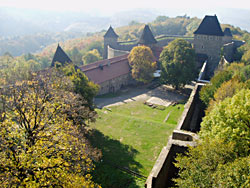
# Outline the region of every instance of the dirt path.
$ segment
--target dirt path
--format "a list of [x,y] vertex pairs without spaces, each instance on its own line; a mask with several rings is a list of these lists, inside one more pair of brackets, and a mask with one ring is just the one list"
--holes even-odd
[[169,86],[163,85],[153,89],[148,89],[148,88],[144,86],[129,88],[120,91],[118,95],[114,97],[96,98],[95,99],[95,103],[98,108],[108,107],[110,106],[119,105],[130,102],[135,101],[141,101],[159,105],[167,106],[171,104],[173,102],[179,102],[185,100],[189,97],[189,94],[193,86],[194,85],[188,85],[186,88],[185,93],[188,93],[186,94],[180,93],[174,90]]

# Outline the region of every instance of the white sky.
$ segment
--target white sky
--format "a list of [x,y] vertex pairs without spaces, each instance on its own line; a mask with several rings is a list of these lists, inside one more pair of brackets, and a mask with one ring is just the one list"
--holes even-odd
[[47,10],[61,10],[80,11],[93,12],[91,13],[97,12],[102,14],[107,13],[139,8],[146,9],[144,8],[157,9],[171,8],[178,9],[185,9],[190,10],[191,8],[200,9],[206,7],[206,9],[221,8],[237,8],[250,9],[250,4],[249,0],[126,0],[122,1],[116,0],[0,0],[0,7],[10,7],[27,8]]

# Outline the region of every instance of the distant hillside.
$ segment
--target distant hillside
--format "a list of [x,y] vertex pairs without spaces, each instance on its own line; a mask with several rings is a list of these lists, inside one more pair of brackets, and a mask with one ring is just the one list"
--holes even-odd
[[[197,28],[200,22],[200,18],[204,17],[205,13],[201,11],[180,11],[178,15],[185,15],[182,13],[187,13],[187,15],[199,15],[199,18],[191,18],[188,16],[179,16],[172,18],[164,16],[157,17],[157,15],[174,15],[179,12],[176,10],[132,10],[130,11],[117,13],[111,16],[102,17],[89,15],[83,12],[64,12],[42,11],[24,9],[4,8],[0,8],[0,55],[9,52],[14,56],[18,56],[23,54],[39,52],[47,46],[51,44],[65,41],[70,39],[81,38],[91,35],[96,32],[104,31],[111,25],[113,26],[120,36],[119,40],[130,40],[137,39],[140,35],[141,29],[145,23],[149,23],[152,27],[153,33],[157,35],[167,34],[172,35],[181,35],[192,36],[193,30]],[[215,10],[215,13],[218,12],[218,17],[221,23],[226,23],[250,29],[250,11],[244,10]]]
[[[169,35],[193,36],[193,32],[197,29],[201,21],[202,20],[195,17],[191,18],[187,16],[178,16],[174,18],[170,18],[165,16],[158,16],[156,19],[149,23],[150,26],[154,35],[154,36]],[[98,41],[98,46],[103,45],[103,36],[107,30],[102,30],[104,31],[94,33],[84,37],[73,39],[68,40],[64,42],[60,43],[64,50],[71,56],[75,50],[75,54],[79,53],[83,56],[88,50],[93,48]],[[140,23],[135,21],[131,21],[129,25],[120,27],[114,27],[115,32],[119,35],[119,41],[133,41],[139,39],[139,38],[144,27],[145,23]],[[236,39],[240,39],[247,32],[228,24],[222,24],[223,31],[225,27],[230,27],[232,33]],[[40,54],[43,56],[49,57],[51,58],[56,48],[56,43],[45,48]],[[78,52],[76,53],[76,48]]]

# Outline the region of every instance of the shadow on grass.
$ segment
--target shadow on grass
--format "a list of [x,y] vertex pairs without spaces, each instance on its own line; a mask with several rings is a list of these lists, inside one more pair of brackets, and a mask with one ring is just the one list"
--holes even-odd
[[132,148],[131,146],[123,144],[117,140],[112,139],[95,129],[94,129],[89,136],[89,139],[93,147],[95,147],[101,150],[103,156],[101,161],[95,163],[96,167],[92,174],[94,183],[95,182],[100,185],[104,188],[137,188],[136,182],[136,178],[129,174],[118,169],[117,167],[128,168],[133,171],[138,172],[142,165],[134,160],[134,158],[138,152],[138,151]]

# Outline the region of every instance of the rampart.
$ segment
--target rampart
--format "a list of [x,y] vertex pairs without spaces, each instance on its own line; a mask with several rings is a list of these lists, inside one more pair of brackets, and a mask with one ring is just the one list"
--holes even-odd
[[[134,41],[122,42],[115,42],[113,41],[109,43],[107,42],[104,44],[106,45],[105,50],[107,50],[106,54],[108,59],[111,58],[121,55],[125,54],[131,51],[133,47],[137,46],[137,40],[132,40]],[[169,43],[177,38],[180,38],[185,40],[191,43],[191,45],[194,41],[194,39],[193,37],[189,37],[174,35],[164,35],[156,37],[157,43],[156,45],[160,47],[163,47],[168,45]]]
[[178,169],[174,166],[175,158],[178,154],[187,152],[188,146],[196,147],[196,141],[198,138],[196,132],[200,130],[200,125],[202,118],[204,115],[204,109],[201,102],[199,98],[199,93],[201,89],[204,84],[202,83],[197,83],[194,88],[191,94],[187,103],[186,104],[182,115],[175,130],[174,130],[172,135],[169,137],[167,145],[163,148],[150,174],[149,175],[145,184],[145,188],[161,188],[170,187],[174,185],[172,179],[176,177],[178,173]]
[[109,46],[107,47],[108,49],[108,59],[112,59],[111,58],[119,56],[124,55],[129,53],[129,51],[121,50],[114,49]]

